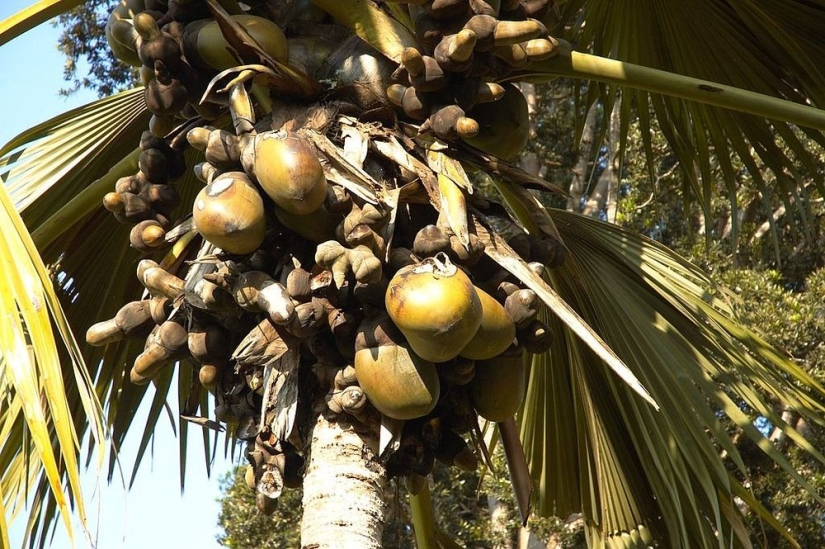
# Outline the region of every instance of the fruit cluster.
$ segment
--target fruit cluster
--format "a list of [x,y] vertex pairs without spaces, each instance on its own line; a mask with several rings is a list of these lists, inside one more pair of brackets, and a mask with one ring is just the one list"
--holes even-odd
[[[172,146],[157,134],[160,123],[144,135],[139,174],[122,180],[104,203],[121,221],[133,223],[131,245],[148,256],[167,243],[176,245],[159,263],[147,257],[138,263],[137,277],[147,290],[146,298],[124,305],[114,318],[91,326],[86,339],[92,346],[124,339],[146,340],[129,373],[132,383],[148,383],[170,364],[195,361],[201,386],[215,395],[217,419],[231,426],[234,436],[246,441],[251,483],[265,509],[284,487],[299,483],[306,441],[300,418],[323,412],[353,422],[383,422],[394,436],[382,450],[390,475],[421,481],[437,459],[464,468],[475,468],[478,458],[464,437],[477,428],[477,415],[497,423],[515,415],[525,393],[527,354],[548,351],[552,336],[540,317],[540,299],[486,254],[493,222],[506,227],[511,248],[540,275],[548,263],[547,242],[518,228],[501,206],[476,195],[462,165],[439,146],[426,145],[395,127],[364,123],[341,113],[353,110],[342,102],[310,105],[270,129],[261,127],[245,83],[239,79],[211,97],[229,107],[235,132],[205,125],[204,116],[176,131]],[[436,106],[465,75],[475,88],[466,98],[451,97],[472,112],[486,104],[524,101],[517,89],[482,82],[477,69],[490,54],[511,63],[504,51],[531,50],[546,32],[538,21],[497,21],[482,1],[423,6],[415,28],[429,21],[461,25],[457,32],[437,37],[421,30],[422,52],[407,50],[399,70],[409,79],[399,102],[410,95]],[[170,12],[134,14],[135,52],[144,67],[153,67],[154,83],[147,86],[146,103],[156,116],[186,118],[185,105],[156,110],[155,94],[166,70],[185,89],[184,76],[202,64],[218,69],[237,60],[209,58],[210,48],[191,37],[221,40],[215,21],[189,21],[177,34],[199,57],[159,28],[159,22],[179,23]],[[182,151],[187,145],[203,152],[205,161],[193,169],[205,184],[189,210],[170,228],[176,194],[167,182],[182,174]],[[439,137],[469,137],[460,116],[446,134],[439,125],[448,107],[431,108],[426,117],[413,116],[426,122]],[[435,69],[456,75],[435,88],[423,88],[421,82],[431,81]],[[266,42],[274,22],[245,21],[261,30],[260,42]],[[122,18],[115,18],[118,37],[126,34]],[[279,30],[269,49],[285,43]],[[391,99],[401,89],[389,85]]]
[[143,252],[149,252],[165,245],[164,238],[172,218],[172,213],[180,201],[179,193],[170,182],[179,177],[186,171],[182,150],[171,147],[163,138],[156,137],[149,131],[145,131],[141,139],[140,146],[141,151],[138,160],[139,171],[134,175],[121,178],[117,181],[114,192],[107,193],[103,201],[104,207],[113,213],[119,221],[134,225],[130,235],[130,242],[133,247]]
[[[514,71],[524,69],[532,62],[549,58],[557,53],[558,42],[547,35],[547,28],[539,21],[528,16],[541,14],[537,5],[510,2],[500,13],[484,0],[434,0],[420,5],[410,5],[415,31],[422,48],[407,47],[401,55],[400,83],[390,85],[387,90],[387,97],[410,118],[421,122],[421,131],[431,130],[437,137],[447,140],[461,139],[482,150],[501,158],[513,158],[525,146],[529,133],[529,123],[526,101],[513,84],[496,84]],[[506,128],[506,140],[502,143],[504,120],[508,120],[510,127]],[[548,2],[544,0],[540,9],[546,10]],[[499,114],[501,109],[508,111],[505,115]],[[490,103],[496,103],[498,107],[490,108]]]

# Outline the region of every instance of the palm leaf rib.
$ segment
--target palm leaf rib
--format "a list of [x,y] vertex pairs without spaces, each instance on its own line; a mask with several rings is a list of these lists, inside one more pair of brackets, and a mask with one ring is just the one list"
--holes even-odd
[[[710,135],[712,157],[721,160],[739,156],[752,177],[759,178],[758,164],[764,162],[776,178],[762,186],[763,196],[793,197],[797,183],[784,176],[784,168],[794,164],[811,165],[818,152],[801,147],[799,131],[823,146],[823,131],[807,129],[822,124],[762,111],[762,119],[737,112],[704,106],[694,101],[714,103],[714,97],[692,97],[690,101],[671,96],[675,90],[655,89],[628,74],[637,70],[658,69],[703,80],[692,85],[700,95],[724,96],[728,86],[763,94],[766,104],[778,97],[796,104],[787,110],[809,111],[816,118],[823,116],[809,108],[824,106],[825,75],[818,61],[825,53],[825,47],[814,31],[825,23],[825,8],[820,3],[774,2],[768,7],[745,1],[720,2],[611,2],[603,0],[579,0],[564,3],[556,29],[566,28],[565,35],[575,44],[576,54],[586,63],[585,51],[610,60],[603,63],[608,73],[580,74],[578,78],[609,81],[649,90],[632,92],[637,114],[653,110],[668,141],[679,160],[685,179],[685,197],[694,197],[706,210],[717,188],[706,179],[720,179],[699,164],[708,149],[702,145]],[[730,202],[736,201],[734,180],[727,174],[724,182]],[[587,86],[587,93],[595,92],[609,105],[599,86]],[[793,209],[804,216],[804,205],[794,200]],[[678,81],[662,73],[662,86]],[[706,181],[702,187],[697,183],[697,170]],[[569,66],[559,71],[568,74],[576,69]],[[823,189],[821,178],[815,178],[820,193]],[[788,156],[787,149],[793,150],[793,158]],[[550,65],[564,60],[549,60]],[[656,160],[648,155],[651,164]]]

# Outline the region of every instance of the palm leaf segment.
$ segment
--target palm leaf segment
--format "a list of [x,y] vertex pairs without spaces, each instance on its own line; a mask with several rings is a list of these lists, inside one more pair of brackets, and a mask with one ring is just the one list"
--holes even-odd
[[[788,211],[797,211],[805,225],[809,216],[802,201],[792,199],[799,192],[797,181],[801,175],[818,173],[815,161],[818,152],[802,145],[801,135],[822,145],[821,122],[796,118],[794,113],[809,106],[822,107],[824,99],[822,92],[825,75],[818,61],[823,53],[823,42],[814,38],[823,20],[823,9],[819,3],[776,2],[768,6],[745,2],[675,2],[662,7],[654,2],[637,3],[579,0],[561,5],[557,12],[558,32],[570,38],[576,50],[632,64],[634,70],[602,71],[600,66],[562,67],[558,73],[599,80],[612,85],[605,87],[587,86],[585,103],[590,104],[600,95],[608,113],[614,104],[619,86],[623,86],[621,108],[625,120],[633,107],[638,114],[643,138],[649,142],[652,112],[684,169],[684,197],[693,197],[708,214],[714,194],[724,187],[735,219],[738,209],[737,190],[741,164],[766,199],[782,200]],[[770,113],[751,109],[752,100],[730,94],[727,86],[788,100],[794,104]],[[654,77],[657,87],[642,83],[633,74],[637,65],[710,81],[695,82],[677,91],[675,80],[664,75]],[[724,110],[708,107],[728,94],[730,100]],[[770,176],[765,178],[762,166],[769,168]],[[757,112],[758,118],[737,111]],[[814,178],[821,193],[821,179]],[[653,167],[656,159],[647,155]],[[622,143],[628,127],[624,124]],[[714,155],[701,154],[710,149]]]
[[[815,421],[820,404],[789,386],[784,376],[814,387],[813,382],[758,338],[733,324],[722,300],[706,298],[708,283],[700,274],[665,250],[635,236],[561,212],[547,216],[531,199],[519,198],[521,184],[539,185],[523,173],[470,152],[471,163],[496,175],[510,208],[519,203],[534,217],[520,221],[566,244],[570,260],[550,273],[551,287],[526,275],[533,287],[542,289],[559,316],[549,315],[546,320],[556,334],[552,353],[534,358],[529,391],[521,414],[522,438],[537,485],[536,508],[542,513],[584,510],[595,543],[645,544],[652,534],[677,546],[708,546],[721,543],[726,532],[735,531],[734,542],[746,545],[730,494],[745,492],[720,464],[717,451],[723,448],[742,472],[744,467],[713,412],[718,408],[751,437],[761,437],[719,384],[759,412],[775,420],[760,391],[780,396]],[[90,207],[117,179],[134,173],[134,142],[146,119],[137,101],[140,92],[129,92],[72,114],[102,131],[79,134],[71,117],[62,117],[14,141],[5,150],[27,145],[2,161],[13,169],[4,176],[39,242],[44,256],[64,278],[73,324],[82,328],[101,318],[110,318],[124,302],[140,294],[134,281],[134,258],[123,230],[100,230],[112,217]],[[430,202],[446,216],[444,227],[468,243],[469,232],[483,236],[490,212],[473,215],[468,229],[461,227],[454,203],[445,197],[452,185],[469,190],[469,182],[448,148],[421,140],[416,148],[401,134],[379,141],[369,132],[359,138],[420,177],[425,188],[386,189],[359,167],[358,157],[312,132],[302,133],[335,167],[326,176],[362,202],[394,208],[400,203]],[[128,343],[117,342],[91,354],[100,394],[108,395],[107,418],[117,444],[129,428],[131,414],[143,396],[142,388],[125,381],[122,364],[135,354]],[[357,2],[345,13],[319,2],[361,37],[396,62],[412,60],[401,46],[415,46],[407,18],[396,8],[384,13],[371,4]],[[251,67],[236,73],[234,89],[251,74],[269,74],[269,86],[287,92],[308,88],[288,88],[289,67],[270,59],[270,70]],[[143,439],[145,448],[172,380],[168,368],[155,380],[159,391]],[[238,51],[257,53],[255,40],[230,27],[222,29]],[[595,45],[622,43],[592,34],[594,15],[586,3],[583,36]],[[503,243],[493,255],[508,270],[524,273],[518,259]],[[88,167],[88,177],[98,181],[70,208],[82,180],[76,167]],[[248,133],[241,120],[254,120],[243,103],[234,103],[236,130]],[[464,131],[455,119],[443,129],[432,128],[447,140]],[[195,187],[190,177],[175,184],[190,205]],[[62,253],[75,235],[86,235],[82,247],[70,254]],[[45,170],[36,158],[45,150],[60,159]],[[199,397],[182,401],[187,412],[205,405],[205,392]],[[275,414],[284,419],[274,422],[288,436],[290,407]],[[108,173],[110,163],[95,162],[105,153],[124,160]],[[50,503],[34,521],[49,523],[56,507]],[[191,375],[180,369],[179,391],[186,396]],[[582,276],[601,269],[614,275],[600,279]],[[100,288],[109,288],[114,299],[100,303]],[[628,385],[607,373],[603,360],[627,381]],[[653,399],[663,410],[658,413],[641,399]],[[779,454],[766,447],[774,459],[790,470]],[[703,108],[668,102],[670,109]],[[614,280],[623,280],[625,291],[615,293]],[[488,246],[497,242],[494,232],[485,237]],[[609,293],[597,282],[611,279]],[[530,68],[552,71],[552,63]],[[88,270],[94,257],[99,275]],[[180,249],[163,266],[173,265]],[[97,156],[77,154],[96,149]],[[566,13],[579,13],[572,3]],[[38,497],[50,498],[42,487]],[[799,99],[787,89],[786,98]],[[439,122],[431,117],[424,126]]]
[[[809,414],[813,421],[821,421],[821,406],[800,387],[818,385],[786,357],[772,350],[758,334],[745,330],[734,321],[730,308],[733,296],[707,279],[700,271],[655,242],[607,224],[565,212],[551,212],[571,253],[568,263],[552,272],[554,286],[623,358],[661,407],[659,413],[642,404],[622,385],[603,375],[603,365],[573,337],[557,337],[550,354],[534,359],[530,385],[520,420],[522,439],[536,479],[543,511],[564,514],[584,508],[586,517],[600,517],[590,524],[596,539],[604,536],[607,546],[619,546],[640,535],[632,521],[653,530],[661,529],[670,546],[710,546],[717,542],[717,532],[737,532],[735,514],[731,514],[732,495],[744,492],[737,479],[747,472],[720,419],[724,417],[753,439],[797,481],[806,484],[752,425],[753,413],[764,414],[782,425],[765,400],[780,399]],[[820,453],[794,434],[796,440],[821,459]],[[719,458],[720,452],[727,453],[730,463],[726,466]],[[799,380],[800,386],[787,386],[787,379]],[[600,273],[595,278],[582,273]]]

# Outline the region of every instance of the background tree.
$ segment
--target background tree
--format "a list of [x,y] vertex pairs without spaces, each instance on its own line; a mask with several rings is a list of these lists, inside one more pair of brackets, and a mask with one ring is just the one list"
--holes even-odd
[[93,89],[101,98],[134,87],[138,81],[137,71],[116,58],[110,48],[105,35],[106,23],[110,13],[117,4],[117,0],[93,0],[84,3],[59,16],[54,24],[62,28],[57,48],[65,55],[64,78],[70,86],[60,91],[64,94],[70,94],[79,88]]

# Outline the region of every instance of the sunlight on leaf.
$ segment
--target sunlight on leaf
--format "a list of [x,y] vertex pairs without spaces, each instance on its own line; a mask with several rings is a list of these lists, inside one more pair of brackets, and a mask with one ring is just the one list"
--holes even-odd
[[[61,481],[63,474],[68,478],[71,498],[75,501],[81,522],[85,523],[85,508],[81,493],[77,455],[79,448],[78,438],[67,402],[63,373],[56,345],[58,340],[52,330],[52,317],[60,330],[60,336],[72,353],[72,369],[88,420],[93,427],[92,433],[99,442],[104,439],[100,407],[81,358],[53,289],[51,280],[24,226],[4,189],[0,189],[0,260],[4,264],[0,272],[0,316],[8,328],[0,332],[0,348],[2,352],[2,366],[8,382],[2,386],[6,395],[2,402],[20,403],[37,453],[37,461],[42,463],[65,524],[71,536],[70,512]],[[12,457],[16,450],[10,446],[2,455]],[[0,463],[0,470],[7,471],[10,462]],[[16,414],[5,416],[6,421],[15,421]],[[103,454],[98,454],[98,467],[102,462]]]

